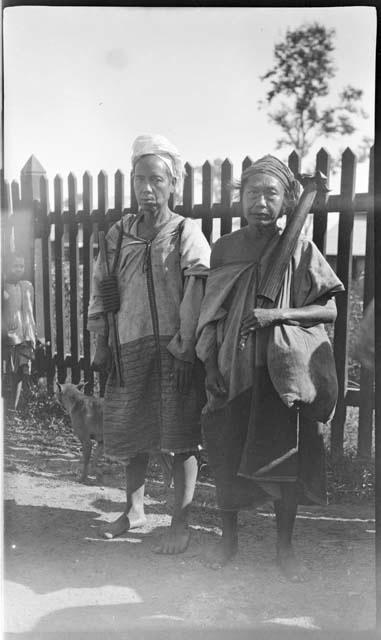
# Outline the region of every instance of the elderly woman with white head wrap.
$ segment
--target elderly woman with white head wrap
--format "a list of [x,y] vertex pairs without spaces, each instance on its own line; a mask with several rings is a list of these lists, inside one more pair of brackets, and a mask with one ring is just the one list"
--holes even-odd
[[[318,422],[300,414],[300,421],[295,407],[289,408],[282,401],[269,370],[268,344],[275,327],[300,326],[299,339],[304,342],[303,328],[317,327],[320,335],[324,334],[323,323],[334,322],[336,315],[334,295],[343,290],[343,286],[315,245],[305,238],[299,238],[284,279],[274,308],[262,308],[257,297],[258,287],[269,264],[276,261],[281,232],[278,220],[285,214],[293,215],[298,199],[298,184],[289,168],[275,156],[267,155],[242,172],[240,188],[243,212],[248,224],[240,230],[219,239],[214,245],[211,256],[211,267],[201,311],[198,332],[197,355],[205,363],[208,400],[203,417],[203,424],[209,460],[215,476],[218,503],[221,510],[223,534],[221,543],[211,563],[215,569],[225,564],[237,551],[237,516],[239,509],[255,506],[270,499],[274,499],[277,527],[277,562],[284,575],[292,581],[303,580],[303,572],[292,551],[291,540],[298,503],[325,503],[324,446]],[[298,350],[294,343],[294,351],[290,348],[290,360],[294,361]],[[311,351],[306,358],[312,363]]]
[[[139,208],[138,215],[127,214],[110,229],[107,235],[107,253],[109,264],[115,264],[120,300],[117,322],[124,386],[118,386],[115,371],[110,371],[106,386],[104,404],[104,435],[105,453],[126,464],[127,492],[126,510],[116,521],[102,530],[106,538],[119,535],[128,529],[144,525],[144,485],[149,454],[162,452],[174,454],[173,471],[175,490],[175,502],[171,528],[156,551],[166,553],[178,553],[184,551],[189,541],[188,514],[194,491],[197,472],[196,452],[200,443],[200,401],[195,373],[195,334],[204,288],[204,281],[208,272],[210,251],[207,241],[196,223],[171,211],[168,203],[172,194],[181,190],[183,166],[177,150],[164,136],[144,136],[135,139],[132,156],[133,184]],[[101,283],[102,277],[101,263],[99,259],[94,270],[92,294],[88,317],[88,328],[98,335],[94,364],[97,368],[106,366],[110,359]]]

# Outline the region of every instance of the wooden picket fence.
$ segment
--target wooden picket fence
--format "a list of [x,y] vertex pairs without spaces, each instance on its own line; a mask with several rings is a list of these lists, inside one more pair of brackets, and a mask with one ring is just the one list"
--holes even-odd
[[[30,275],[36,286],[36,299],[42,313],[43,335],[47,345],[51,366],[48,377],[49,385],[56,374],[59,382],[65,382],[70,369],[71,380],[76,384],[82,377],[88,384],[88,390],[93,389],[94,375],[90,368],[92,351],[91,337],[86,329],[93,261],[97,251],[97,230],[105,230],[123,215],[137,212],[137,205],[132,186],[129,206],[126,207],[124,192],[125,177],[121,171],[116,172],[114,178],[114,205],[111,209],[108,204],[108,177],[102,170],[97,176],[98,188],[97,206],[93,207],[93,177],[87,172],[82,176],[82,210],[77,207],[77,179],[71,172],[68,177],[68,206],[64,211],[63,180],[59,175],[54,178],[54,207],[50,208],[47,176],[41,176],[38,202],[20,192],[19,184],[15,180],[10,185],[3,179],[2,200],[2,242],[3,256],[9,245],[12,229],[24,230],[32,235],[31,251],[38,246],[31,263],[38,257],[35,268]],[[336,272],[345,287],[345,293],[337,297],[338,314],[334,334],[334,350],[339,386],[339,398],[334,418],[331,425],[331,450],[338,455],[343,451],[344,429],[347,406],[359,406],[358,455],[368,458],[371,454],[374,399],[374,382],[372,373],[361,369],[360,389],[348,388],[349,303],[352,280],[352,238],[355,212],[367,213],[365,274],[363,303],[365,307],[374,295],[374,247],[373,148],[370,157],[368,192],[355,194],[356,157],[348,147],[342,156],[340,194],[318,194],[313,205],[313,240],[325,255],[327,232],[327,217],[330,212],[339,212],[338,248]],[[234,202],[231,187],[233,172],[232,164],[227,158],[221,166],[221,198],[219,203],[213,203],[212,165],[206,161],[202,167],[202,193],[201,204],[194,204],[194,168],[186,163],[182,205],[173,206],[176,213],[199,220],[207,240],[211,240],[214,220],[219,219],[221,235],[231,232],[234,217],[244,226],[240,202]],[[330,157],[324,148],[316,155],[316,168],[330,178]],[[294,151],[289,157],[289,166],[296,173],[300,171],[300,159]],[[65,263],[69,273],[69,290],[65,292]],[[247,156],[241,165],[243,170],[253,162]],[[82,228],[82,244],[80,260],[78,235]],[[69,318],[65,318],[65,303],[69,308]],[[51,240],[51,229],[54,224],[54,240]],[[66,324],[68,320],[70,325],[69,339]]]

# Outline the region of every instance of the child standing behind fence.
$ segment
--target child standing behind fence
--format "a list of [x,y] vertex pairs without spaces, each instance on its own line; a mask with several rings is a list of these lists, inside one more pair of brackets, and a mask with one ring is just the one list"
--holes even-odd
[[33,313],[34,291],[32,283],[22,279],[25,268],[24,257],[15,253],[11,253],[7,262],[3,295],[3,342],[2,357],[5,376],[10,388],[13,405],[16,410],[19,403],[22,387],[30,388],[31,363],[34,358],[36,341],[36,326]]

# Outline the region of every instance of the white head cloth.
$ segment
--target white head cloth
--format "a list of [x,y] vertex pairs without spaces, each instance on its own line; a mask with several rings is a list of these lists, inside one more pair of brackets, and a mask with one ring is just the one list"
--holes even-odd
[[133,169],[138,160],[145,155],[155,155],[161,159],[167,166],[172,176],[176,178],[175,192],[178,197],[182,195],[182,183],[184,170],[182,160],[176,147],[168,140],[164,136],[158,135],[141,135],[136,138],[133,144],[132,151],[132,156],[131,160]]

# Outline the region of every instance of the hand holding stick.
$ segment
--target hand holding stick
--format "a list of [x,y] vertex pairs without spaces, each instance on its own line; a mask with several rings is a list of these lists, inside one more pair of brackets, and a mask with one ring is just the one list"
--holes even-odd
[[[117,386],[123,386],[122,374],[120,356],[120,352],[118,335],[115,312],[106,310],[106,314],[108,323],[113,357],[116,369]],[[110,277],[110,272],[107,258],[106,243],[104,231],[98,231],[98,240],[102,266],[103,264],[104,278],[106,279]]]

